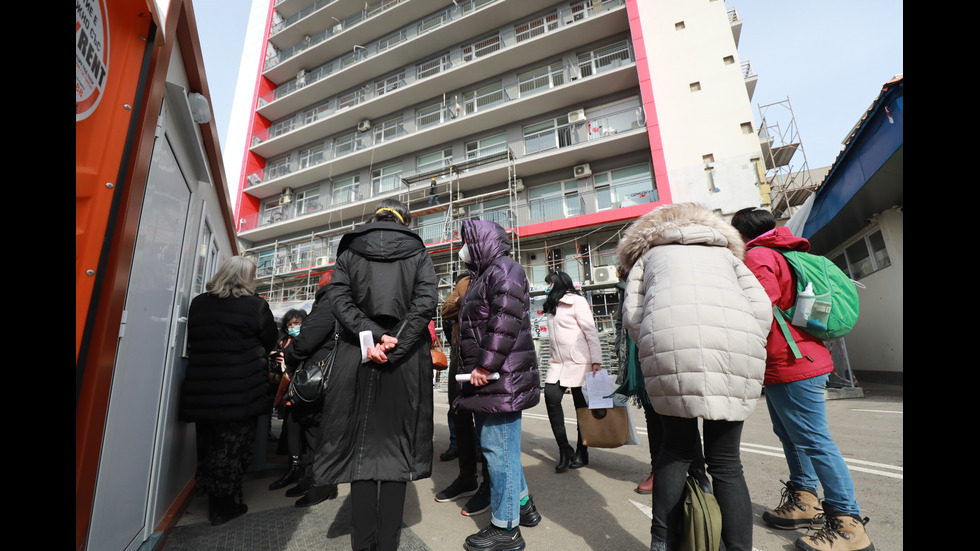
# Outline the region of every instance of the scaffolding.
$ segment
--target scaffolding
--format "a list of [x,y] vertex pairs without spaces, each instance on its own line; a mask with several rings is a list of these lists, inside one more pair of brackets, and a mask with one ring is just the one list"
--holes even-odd
[[763,195],[770,194],[771,202],[769,206],[777,219],[788,219],[819,186],[819,182],[814,182],[811,175],[790,100],[787,96],[785,100],[765,105],[758,105],[761,122],[759,132],[765,167],[765,185],[769,190],[762,189]]

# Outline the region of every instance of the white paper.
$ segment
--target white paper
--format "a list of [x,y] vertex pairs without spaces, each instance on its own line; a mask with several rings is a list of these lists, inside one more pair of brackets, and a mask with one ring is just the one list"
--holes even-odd
[[586,372],[586,388],[588,405],[589,409],[593,409],[612,408],[614,405],[612,397],[606,398],[611,392],[609,376],[607,369],[600,369],[597,373]]
[[[457,374],[454,379],[458,382],[470,382],[470,374]],[[495,380],[499,379],[500,375],[498,372],[494,372],[487,375],[487,380]]]
[[374,347],[374,341],[372,332],[369,330],[359,332],[359,337],[361,349],[361,362],[365,363],[369,361],[368,354],[369,350]]

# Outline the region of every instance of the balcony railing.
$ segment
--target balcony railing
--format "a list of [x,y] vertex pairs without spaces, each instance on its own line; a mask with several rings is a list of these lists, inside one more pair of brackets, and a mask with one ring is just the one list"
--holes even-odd
[[291,205],[285,205],[280,207],[244,217],[240,221],[240,231],[250,230],[311,215],[321,211],[325,208],[324,199],[308,201],[299,201]]
[[[350,16],[319,33],[307,37],[299,43],[287,49],[279,51],[275,54],[266,58],[264,68],[267,70],[328,39],[332,36],[370,19],[408,0],[381,0]],[[274,32],[280,32],[284,26]]]
[[302,9],[298,12],[284,19],[271,27],[269,36],[271,37],[286,28],[305,18],[315,12],[337,1],[338,0],[317,0],[316,2]]
[[747,79],[755,76],[751,66],[751,62],[747,60],[741,62],[740,69],[744,78]]
[[[279,86],[274,90],[259,97],[258,104],[259,108],[312,84],[342,69],[439,28],[451,22],[502,0],[468,0],[458,3],[459,7],[451,7],[413,23],[354,52],[330,61]],[[433,76],[458,63],[464,63],[500,49],[505,49],[531,37],[555,31],[565,26],[596,14],[592,8],[590,0],[586,0],[539,18],[541,22],[537,20],[516,27],[505,27],[499,31],[499,36],[474,44],[454,49],[447,64],[440,61],[436,70],[412,72],[416,80]],[[623,4],[625,0],[608,0],[603,3],[603,12]],[[276,64],[285,59],[281,52],[267,59],[266,70],[274,65],[270,60],[277,59]],[[303,42],[304,50],[313,45]],[[366,87],[374,83],[366,83]]]
[[583,123],[570,123],[557,126],[553,128],[524,135],[525,154],[528,155],[555,148],[562,148],[613,135],[617,133],[631,130],[644,125],[642,110],[636,107],[588,119]]

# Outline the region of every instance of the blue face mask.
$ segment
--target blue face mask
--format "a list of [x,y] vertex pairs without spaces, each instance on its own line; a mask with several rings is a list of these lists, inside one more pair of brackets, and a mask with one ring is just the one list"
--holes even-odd
[[546,290],[547,293],[550,293],[552,291],[553,287],[553,285],[548,285],[545,290]]
[[294,326],[287,329],[287,333],[294,338],[298,336],[300,333],[301,326],[297,325],[298,326]]

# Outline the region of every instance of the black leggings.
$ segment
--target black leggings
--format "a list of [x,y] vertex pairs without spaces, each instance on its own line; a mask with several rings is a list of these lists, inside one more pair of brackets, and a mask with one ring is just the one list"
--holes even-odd
[[407,486],[405,482],[364,480],[351,482],[352,521],[351,546],[354,551],[370,550],[385,551],[397,551],[399,543],[399,531],[401,527]]

